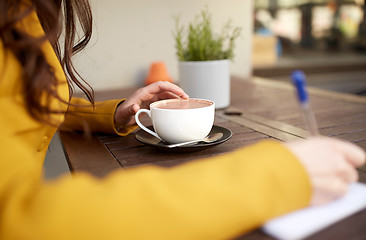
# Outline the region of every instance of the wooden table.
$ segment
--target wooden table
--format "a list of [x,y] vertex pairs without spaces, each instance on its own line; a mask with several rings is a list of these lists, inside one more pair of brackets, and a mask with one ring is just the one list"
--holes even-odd
[[[274,139],[285,141],[307,137],[304,122],[297,103],[293,87],[289,84],[254,77],[251,81],[241,81],[233,77],[232,86],[231,106],[227,109],[216,111],[215,124],[230,129],[233,133],[232,138],[227,142],[199,152],[181,153],[172,153],[162,152],[142,144],[134,138],[134,134],[124,137],[119,137],[102,134],[88,136],[78,133],[61,132],[60,135],[71,171],[76,172],[84,171],[101,178],[115,169],[135,167],[140,165],[151,164],[168,167],[201,158],[219,155],[259,141],[265,139]],[[317,119],[321,134],[335,137],[353,142],[366,150],[366,98],[348,94],[344,94],[309,88],[312,108]],[[366,239],[366,210],[337,223],[326,229],[308,238],[309,239]],[[96,98],[100,100],[125,97],[131,94],[135,89],[131,88],[97,93]],[[260,231],[256,230],[237,239],[272,239]],[[360,182],[366,182],[366,165],[358,169],[360,177]]]

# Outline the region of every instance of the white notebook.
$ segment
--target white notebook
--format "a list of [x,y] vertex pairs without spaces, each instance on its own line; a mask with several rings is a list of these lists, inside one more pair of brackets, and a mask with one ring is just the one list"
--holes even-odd
[[303,239],[359,211],[366,208],[366,184],[358,183],[354,183],[350,185],[348,193],[343,197],[325,205],[314,207],[310,207],[270,220],[263,225],[262,230],[267,234],[277,239],[286,240],[296,240]]

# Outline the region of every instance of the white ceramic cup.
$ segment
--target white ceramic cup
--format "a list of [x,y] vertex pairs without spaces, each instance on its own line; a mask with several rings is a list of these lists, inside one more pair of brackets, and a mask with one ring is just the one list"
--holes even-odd
[[[188,100],[176,99],[162,100],[150,104],[150,110],[146,109],[140,109],[135,116],[136,123],[145,131],[158,138],[169,143],[178,143],[206,138],[213,126],[215,113],[215,105],[213,101],[202,99],[194,99],[192,98]],[[151,119],[155,132],[149,129],[142,124],[139,119],[140,113],[147,113]]]

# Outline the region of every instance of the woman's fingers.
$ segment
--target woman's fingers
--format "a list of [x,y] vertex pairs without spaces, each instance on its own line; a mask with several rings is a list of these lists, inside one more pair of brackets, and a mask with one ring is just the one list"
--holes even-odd
[[181,97],[171,92],[165,91],[166,92],[159,93],[157,96],[157,100],[172,99],[180,98]]
[[358,179],[358,174],[355,168],[352,164],[347,161],[344,161],[340,160],[335,162],[336,166],[335,165],[335,170],[342,179],[348,183],[356,182]]
[[366,156],[364,151],[359,146],[346,142],[339,140],[334,139],[330,139],[330,140],[334,146],[334,148],[338,149],[338,151],[342,152],[347,160],[348,161],[354,166],[359,167],[365,164]]
[[132,95],[126,100],[129,104],[137,103],[138,104],[143,108],[147,108],[150,103],[155,101],[164,99],[177,98],[188,99],[189,97],[181,88],[176,85],[169,82],[156,82],[154,83],[149,85],[145,87],[139,89]]
[[181,98],[186,99],[190,98],[189,97],[181,88],[176,85],[169,82],[164,81],[164,82],[161,81],[148,85],[146,88],[150,94],[154,95],[163,92],[170,92]]
[[130,107],[130,111],[129,111],[131,115],[135,115],[138,111],[140,108],[141,107],[137,104],[132,104]]
[[315,184],[317,187],[314,192],[313,197],[311,203],[311,205],[321,205],[327,203],[345,195],[347,192],[349,185],[348,183],[337,178],[332,178],[334,179],[324,179],[318,180]]

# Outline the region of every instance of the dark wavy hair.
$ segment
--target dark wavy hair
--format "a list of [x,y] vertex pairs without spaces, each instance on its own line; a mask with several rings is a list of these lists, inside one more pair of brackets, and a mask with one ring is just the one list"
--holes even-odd
[[[64,70],[69,85],[70,97],[72,96],[74,84],[85,93],[90,102],[94,104],[94,92],[90,85],[78,74],[71,60],[72,56],[84,48],[90,40],[92,33],[92,14],[88,0],[0,0],[0,37],[3,43],[4,48],[11,50],[22,65],[22,72],[23,90],[26,107],[30,115],[35,119],[41,122],[52,124],[50,115],[58,111],[50,108],[49,103],[51,98],[56,98],[64,102],[57,93],[57,86],[58,82],[55,76],[54,70],[47,61],[44,54],[41,49],[42,43],[47,40],[50,42]],[[30,14],[36,12],[43,28],[45,32],[45,36],[37,37],[32,36],[15,25]],[[62,47],[58,41],[62,31],[64,34],[64,42]],[[76,27],[81,26],[82,33],[77,32]],[[41,101],[46,96],[46,105]]]

